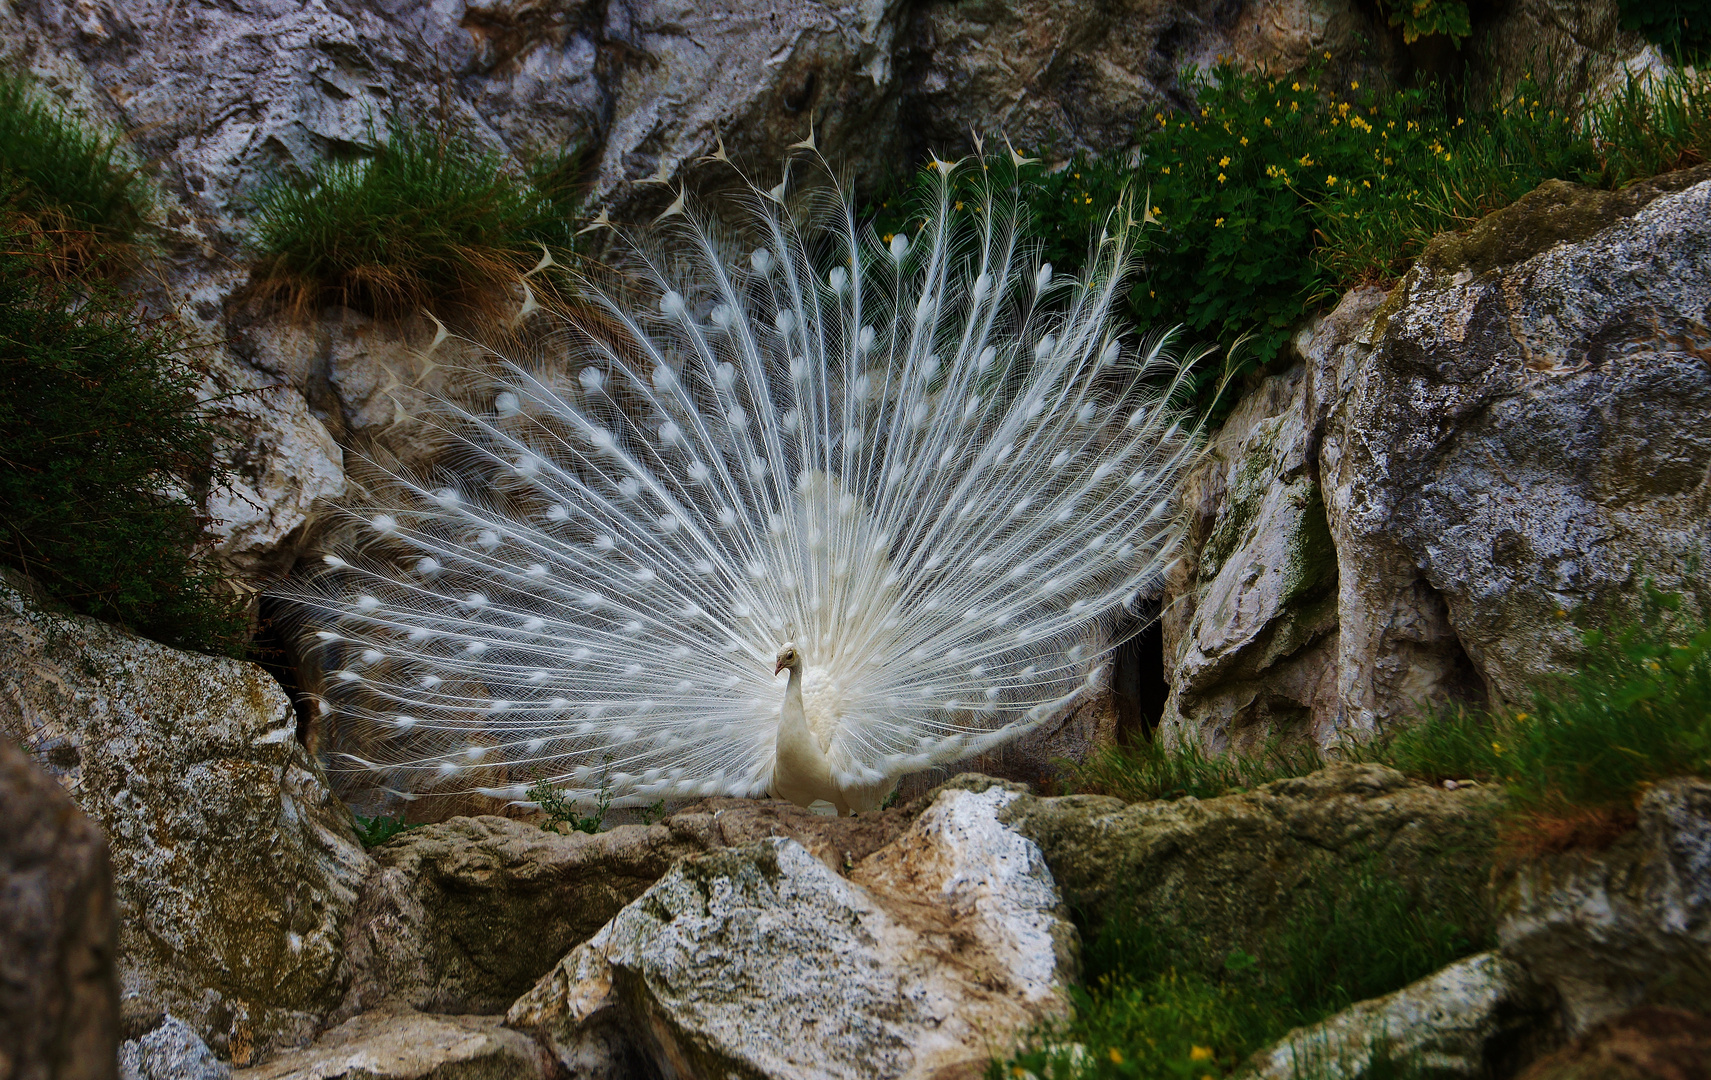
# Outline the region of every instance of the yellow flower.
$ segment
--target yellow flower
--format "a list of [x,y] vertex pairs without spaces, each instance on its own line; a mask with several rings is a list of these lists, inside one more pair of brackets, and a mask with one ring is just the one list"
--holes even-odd
[[882,238],[884,242],[889,243],[893,238],[895,234],[887,233]]
[[1216,227],[1221,227],[1224,223],[1225,219],[1221,217],[1216,218],[1214,223]]
[[1358,90],[1360,85],[1358,81],[1352,81],[1351,84],[1351,89]]
[[1212,1048],[1195,1045],[1191,1045],[1190,1059],[1194,1061],[1204,1061],[1212,1059],[1214,1055]]
[[1370,180],[1363,180],[1363,186],[1369,189],[1371,188]]
[[1171,171],[1170,166],[1164,166],[1162,169],[1162,173],[1168,175]]
[[1155,113],[1155,120],[1161,124],[1161,125],[1166,123],[1165,119],[1161,111],[1160,113]]
[[959,201],[955,203],[954,208],[955,210],[960,211],[963,209],[963,202]]
[[[1500,755],[1504,750],[1503,746],[1499,743],[1494,741],[1491,745],[1494,753]],[[1525,716],[1525,713],[1520,715]]]
[[1272,126],[1272,121],[1270,117],[1265,117],[1264,122],[1265,126],[1270,127]]
[[1242,136],[1240,140],[1240,145],[1244,146],[1248,146],[1249,140],[1246,136]]
[[1093,200],[1089,194],[1084,200],[1084,204],[1090,204]]
[[1326,176],[1326,186],[1334,186],[1337,182],[1337,178],[1334,174]]
[[1300,91],[1301,87],[1299,81],[1292,83],[1292,91]]
[[1218,174],[1217,181],[1220,183],[1224,183],[1226,179],[1226,175],[1221,172]]
[[1220,168],[1225,168],[1230,164],[1231,158],[1226,155],[1220,160],[1219,164]]
[[1124,1063],[1124,1056],[1118,1048],[1113,1047],[1108,1050],[1108,1056],[1112,1063],[1120,1065]]

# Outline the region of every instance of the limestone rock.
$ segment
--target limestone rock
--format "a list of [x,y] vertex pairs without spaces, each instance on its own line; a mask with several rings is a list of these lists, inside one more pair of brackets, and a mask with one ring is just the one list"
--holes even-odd
[[208,395],[219,401],[219,425],[228,433],[219,450],[220,463],[230,471],[230,482],[210,492],[204,504],[210,521],[207,532],[220,559],[242,578],[260,584],[284,576],[292,564],[313,504],[322,497],[337,497],[345,492],[343,453],[322,422],[311,415],[301,392],[229,361],[218,368]]
[[1374,765],[1336,765],[1304,777],[1273,782],[1248,793],[1132,804],[1104,796],[1019,797],[1002,811],[1004,820],[1039,845],[1067,902],[1077,909],[1107,914],[1130,913],[1137,921],[1175,930],[1205,969],[1217,972],[1232,949],[1255,952],[1268,933],[1280,928],[1301,903],[1318,901],[1320,884],[1360,872],[1383,873],[1464,926],[1476,940],[1489,924],[1484,853],[1490,850],[1495,791],[1485,787],[1459,787],[1454,792],[1412,781],[1391,769]]
[[1552,181],[1464,234],[1438,238],[1360,334],[1312,374],[1316,386],[1348,388],[1328,410],[1319,457],[1327,516],[1339,553],[1339,690],[1342,728],[1365,732],[1438,696],[1456,697],[1461,674],[1444,648],[1421,650],[1416,643],[1440,631],[1397,617],[1429,592],[1441,596],[1448,625],[1491,698],[1517,703],[1553,673],[1572,669],[1581,653],[1580,628],[1636,617],[1640,581],[1683,594],[1691,615],[1711,592],[1711,492],[1703,482],[1711,459],[1711,369],[1704,363],[1711,289],[1711,171],[1703,167],[1607,193]]
[[551,1075],[537,1047],[525,1036],[503,1028],[499,1017],[463,1015],[448,1016],[424,1014],[401,1006],[390,1006],[356,1017],[326,1032],[311,1046],[287,1053],[262,1066],[234,1071],[233,1080],[489,1080],[547,1080]]
[[664,875],[683,856],[748,843],[760,837],[791,837],[828,865],[842,870],[898,836],[909,820],[902,810],[848,819],[826,818],[784,803],[717,799],[694,805],[653,826],[625,825],[601,833],[560,835],[527,823],[494,816],[460,818],[404,832],[372,852],[380,868],[367,882],[351,924],[348,952],[354,975],[337,1017],[349,1017],[388,999],[434,1012],[500,1012],[546,973],[570,949],[593,934]]
[[1000,785],[981,792],[943,791],[901,839],[863,860],[846,880],[791,839],[770,839],[685,860],[565,960],[512,1008],[509,1023],[535,1031],[567,1068],[616,1030],[643,1046],[661,1072],[681,1077],[922,1077],[977,1072],[1020,1031],[1066,1009],[1065,983],[1074,973],[1074,935],[1038,848],[998,822],[996,814],[1018,794]]
[[1567,1046],[1532,1063],[1517,1080],[1702,1080],[1711,1074],[1711,1016],[1675,1009],[1644,1007],[1604,1021]]
[[1603,852],[1571,852],[1539,858],[1510,868],[1498,891],[1498,933],[1503,949],[1560,994],[1571,1031],[1579,1034],[1612,1015],[1640,1005],[1663,1005],[1711,1013],[1711,781],[1678,778],[1649,789],[1640,801],[1639,827]]
[[1256,1080],[1291,1080],[1304,1075],[1350,1080],[1381,1075],[1386,1060],[1417,1068],[1433,1077],[1478,1079],[1509,1073],[1515,1063],[1515,1052],[1527,1043],[1537,1029],[1547,1026],[1552,1000],[1519,965],[1492,951],[1468,957],[1389,995],[1359,1003],[1313,1026],[1295,1029],[1274,1046],[1254,1054],[1246,1074]]
[[0,896],[0,1074],[19,1080],[113,1080],[119,1021],[116,967],[117,928],[108,845],[98,828],[72,802],[65,792],[4,734],[0,733]]
[[343,993],[343,932],[360,883],[371,866],[316,767],[296,739],[296,716],[279,686],[256,665],[176,651],[93,620],[42,613],[9,587],[0,594],[0,726],[54,773],[82,809],[106,831],[111,846],[120,916],[119,970],[124,1020],[133,1032],[153,1027],[166,1011],[184,1020],[219,1053],[241,1063],[272,1048],[306,1039]]
[[230,1065],[219,1060],[190,1026],[168,1013],[160,1025],[140,1038],[124,1042],[119,1049],[120,1080],[230,1080],[232,1070]]
[[1376,64],[1392,63],[1389,37],[1371,11],[1348,0],[1284,0],[1262,4],[1232,4],[1194,0],[1130,0],[1092,5],[1069,0],[987,1],[922,5],[902,38],[903,120],[917,151],[936,147],[943,156],[967,147],[970,131],[1007,136],[1014,145],[1059,161],[1077,152],[1108,153],[1133,146],[1137,130],[1151,123],[1152,114],[1187,98],[1179,77],[1188,64],[1207,70],[1222,56],[1256,67],[1288,68],[1328,50],[1346,62],[1362,51]]

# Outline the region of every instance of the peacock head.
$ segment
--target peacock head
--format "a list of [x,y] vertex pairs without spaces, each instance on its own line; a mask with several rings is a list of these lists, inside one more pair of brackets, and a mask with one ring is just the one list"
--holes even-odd
[[787,643],[782,646],[777,654],[775,668],[775,675],[788,669],[794,670],[800,668],[802,661],[800,653],[793,643]]

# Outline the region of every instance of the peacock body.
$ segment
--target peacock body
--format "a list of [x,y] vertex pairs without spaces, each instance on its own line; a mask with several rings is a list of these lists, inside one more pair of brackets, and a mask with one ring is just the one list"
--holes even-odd
[[[1055,278],[1016,227],[1015,192],[939,163],[936,205],[915,237],[876,237],[832,183],[749,191],[736,230],[701,221],[678,200],[660,223],[670,243],[635,247],[623,280],[583,285],[588,310],[567,320],[562,351],[550,364],[498,360],[485,392],[422,417],[457,449],[434,474],[383,471],[315,577],[288,588],[325,675],[321,705],[355,740],[351,759],[404,793],[468,791],[519,801],[543,778],[573,800],[605,796],[618,806],[713,794],[780,797],[854,810],[878,807],[901,775],[967,756],[1019,735],[1077,697],[1155,587],[1178,541],[1173,486],[1196,450],[1196,434],[1173,403],[1188,367],[1159,341],[1126,342],[1112,318],[1138,230],[1127,207],[1118,209],[1080,281]],[[982,203],[974,214],[954,212],[972,185]]]

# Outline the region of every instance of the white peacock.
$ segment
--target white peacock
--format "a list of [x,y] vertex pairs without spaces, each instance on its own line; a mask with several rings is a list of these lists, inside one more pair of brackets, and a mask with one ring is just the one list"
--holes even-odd
[[1172,492],[1198,448],[1197,430],[1177,405],[1190,367],[1160,339],[1126,340],[1113,318],[1139,229],[1126,206],[1115,212],[1079,281],[1056,277],[1016,227],[1017,190],[938,162],[936,199],[916,236],[877,237],[832,183],[748,193],[742,230],[727,236],[674,203],[668,247],[637,246],[627,283],[583,287],[593,315],[570,318],[565,352],[550,364],[500,363],[498,382],[479,405],[448,403],[424,420],[457,444],[456,466],[430,476],[389,472],[355,516],[363,535],[324,555],[325,570],[283,593],[300,607],[326,675],[322,706],[364,749],[351,757],[401,792],[473,790],[518,802],[542,778],[574,801],[605,795],[617,806],[707,795],[778,796],[843,812],[878,807],[902,775],[960,759],[1018,736],[1082,694],[1156,587],[1179,539]]

